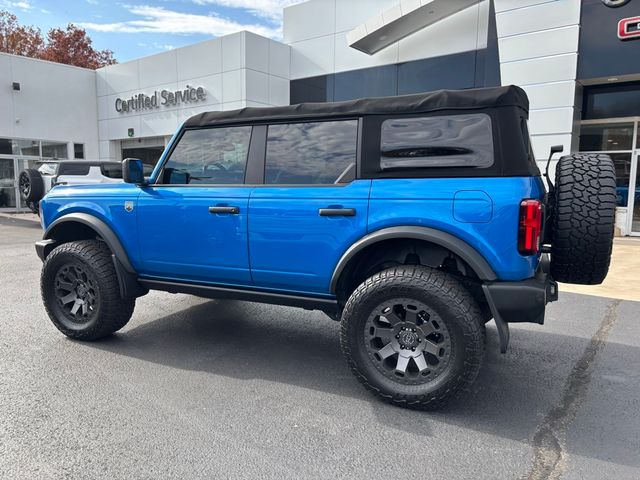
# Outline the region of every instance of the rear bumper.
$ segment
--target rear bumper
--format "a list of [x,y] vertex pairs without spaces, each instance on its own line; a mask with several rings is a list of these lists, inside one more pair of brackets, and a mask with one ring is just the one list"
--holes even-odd
[[558,300],[558,285],[549,274],[549,260],[548,255],[543,255],[536,274],[533,278],[515,282],[486,282],[483,286],[484,292],[497,326],[500,337],[500,346],[503,354],[506,350],[509,339],[508,323],[524,322],[542,324],[544,323],[546,304]]
[[492,282],[485,284],[484,288],[494,316],[498,315],[507,323],[525,322],[543,324],[544,322],[546,304],[558,300],[557,284],[547,273],[539,271],[534,278],[518,282]]

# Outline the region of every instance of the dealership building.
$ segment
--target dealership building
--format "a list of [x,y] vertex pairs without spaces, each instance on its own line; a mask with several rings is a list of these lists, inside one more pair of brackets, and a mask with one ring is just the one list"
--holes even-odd
[[0,53],[0,211],[22,209],[16,179],[21,170],[41,159],[107,159],[140,158],[147,163],[155,163],[174,131],[190,116],[206,111],[407,94],[442,89],[457,89],[514,84],[526,89],[531,104],[529,125],[535,157],[543,167],[551,145],[563,144],[565,151],[608,152],[616,164],[618,183],[617,226],[621,235],[640,234],[640,140],[638,133],[640,109],[640,0],[311,0],[284,9],[282,41],[277,41],[244,31],[94,71]]

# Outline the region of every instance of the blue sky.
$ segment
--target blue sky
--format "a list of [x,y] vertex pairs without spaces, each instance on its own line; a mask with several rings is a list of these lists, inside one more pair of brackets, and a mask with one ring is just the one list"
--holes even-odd
[[0,8],[14,13],[21,24],[38,26],[44,33],[52,27],[63,27],[72,22],[86,29],[97,49],[107,48],[114,51],[116,59],[121,62],[156,53],[245,29],[276,39],[281,38],[282,8],[304,0],[126,0],[120,1],[98,0],[0,0]]

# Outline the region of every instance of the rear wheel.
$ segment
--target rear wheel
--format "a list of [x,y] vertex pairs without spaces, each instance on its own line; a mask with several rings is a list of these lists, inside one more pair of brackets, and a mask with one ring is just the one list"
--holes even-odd
[[121,299],[118,280],[108,247],[104,243],[97,240],[83,240],[63,244],[52,251],[46,259],[41,276],[41,291],[46,311],[54,325],[68,337],[80,340],[95,340],[111,334],[126,325],[134,311],[135,299]]
[[386,401],[400,406],[423,409],[438,408],[457,397],[469,387],[478,374],[484,354],[484,323],[478,307],[469,292],[449,274],[426,267],[397,267],[376,274],[360,285],[347,301],[342,317],[341,342],[343,352],[352,371],[365,387]]
[[556,168],[555,190],[551,200],[552,215],[551,248],[551,274],[555,280],[566,283],[581,284],[601,284],[608,272],[613,244],[616,200],[616,182],[614,165],[609,155],[595,154],[572,154],[561,158]]
[[44,183],[40,172],[34,169],[26,169],[19,174],[18,184],[21,198],[27,202],[32,202],[37,203],[44,195]]

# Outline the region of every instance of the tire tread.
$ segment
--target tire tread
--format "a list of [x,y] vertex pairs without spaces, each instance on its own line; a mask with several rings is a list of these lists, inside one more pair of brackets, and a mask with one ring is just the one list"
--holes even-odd
[[[467,391],[477,376],[483,362],[485,346],[485,329],[480,310],[473,297],[455,278],[441,271],[421,266],[401,266],[382,271],[365,280],[352,294],[345,305],[341,322],[341,345],[343,353],[352,372],[365,388],[387,402],[398,406],[415,409],[428,410],[441,408]],[[350,322],[358,305],[367,297],[381,290],[390,287],[401,296],[403,290],[409,290],[417,287],[437,294],[442,302],[453,306],[459,313],[458,321],[463,323],[466,343],[465,348],[465,368],[457,375],[448,381],[439,390],[425,394],[402,394],[385,392],[365,375],[355,359],[349,339]]]
[[[118,280],[109,249],[104,242],[97,240],[81,240],[62,244],[53,250],[47,257],[43,267],[41,279],[41,291],[47,313],[54,324],[62,333],[74,339],[88,341],[95,340],[109,335],[124,327],[131,318],[135,305],[135,298],[127,299],[121,298]],[[70,330],[57,320],[55,313],[49,306],[48,298],[51,293],[51,286],[47,280],[48,267],[61,255],[69,255],[79,257],[79,259],[93,268],[99,283],[101,304],[100,305],[100,318],[92,328],[85,330]]]

